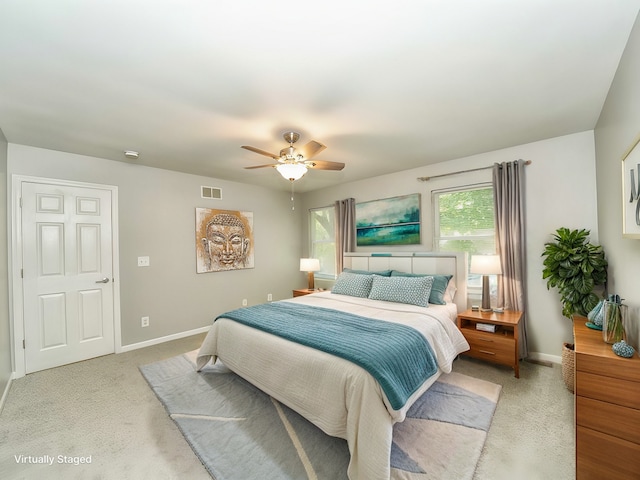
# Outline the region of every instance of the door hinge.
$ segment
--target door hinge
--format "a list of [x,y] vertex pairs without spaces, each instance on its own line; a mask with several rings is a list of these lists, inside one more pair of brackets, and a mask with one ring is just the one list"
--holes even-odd
[[24,273],[22,268],[21,271],[21,278],[24,278]]
[[19,201],[19,207],[22,208],[23,206],[22,196],[21,198],[20,196]]
[[23,338],[22,346],[23,344],[23,349],[26,349],[26,342]]

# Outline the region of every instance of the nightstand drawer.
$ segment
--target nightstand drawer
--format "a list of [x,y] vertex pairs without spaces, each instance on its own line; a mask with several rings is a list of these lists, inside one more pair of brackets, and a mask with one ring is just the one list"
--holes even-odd
[[489,348],[502,351],[508,351],[513,355],[514,339],[512,336],[506,336],[499,332],[497,333],[491,333],[470,329],[464,329],[463,333],[470,345],[480,348]]
[[515,343],[514,339],[497,333],[496,334],[465,329],[464,335],[470,346],[470,350],[463,353],[479,359],[489,360],[496,363],[511,365],[514,360]]
[[489,361],[500,364],[512,366],[514,355],[513,348],[508,352],[492,349],[493,348],[479,347],[470,343],[471,348],[463,353],[463,355],[467,355],[476,358]]

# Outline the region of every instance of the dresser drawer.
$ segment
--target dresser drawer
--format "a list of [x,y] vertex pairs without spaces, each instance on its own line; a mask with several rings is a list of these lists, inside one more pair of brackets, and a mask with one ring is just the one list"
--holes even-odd
[[[594,374],[614,377],[633,382],[640,383],[640,359],[636,353],[632,359],[616,356],[612,351],[610,345],[603,342],[601,335],[597,335],[595,339],[590,338],[591,341],[595,341],[595,345],[588,345],[586,348],[579,344],[576,348],[575,359],[575,366],[577,370]],[[592,353],[597,351],[598,355]]]
[[607,376],[591,374],[580,371],[576,371],[576,395],[586,397],[640,410],[640,384],[638,383]]
[[640,410],[633,409],[584,397],[578,395],[576,398],[576,424],[585,427],[605,433],[640,445]]
[[576,480],[601,480],[605,479],[626,480],[637,480],[640,469],[640,445],[592,430],[578,425],[576,429]]

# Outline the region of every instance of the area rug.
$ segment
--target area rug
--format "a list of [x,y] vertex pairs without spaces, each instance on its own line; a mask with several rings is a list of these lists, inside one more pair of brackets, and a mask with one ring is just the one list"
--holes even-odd
[[[329,436],[299,415],[231,372],[223,365],[207,366],[201,373],[195,372],[196,351],[140,367],[142,374],[205,467],[215,480],[299,480],[303,479],[334,480],[347,479],[346,473],[349,457],[347,441]],[[442,376],[409,410],[406,420],[395,425],[391,456],[392,480],[430,480],[471,479],[482,450],[501,390],[499,385],[460,374],[451,373]]]

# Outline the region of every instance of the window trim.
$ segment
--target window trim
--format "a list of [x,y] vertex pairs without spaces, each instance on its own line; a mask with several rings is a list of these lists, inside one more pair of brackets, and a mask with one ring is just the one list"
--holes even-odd
[[[310,257],[314,255],[314,246],[319,243],[328,244],[333,244],[335,252],[337,248],[337,241],[335,237],[335,217],[336,219],[335,205],[325,205],[327,206],[309,208],[308,223],[309,253]],[[321,241],[314,241],[313,234],[313,229],[314,211],[326,210],[330,210],[333,209],[333,228],[334,232],[333,239],[329,240],[329,239]],[[335,280],[337,277],[337,271],[332,274],[331,273],[315,272],[313,276],[317,279],[326,280]],[[334,271],[337,265],[337,258],[334,258]],[[337,255],[337,252],[334,253]]]

